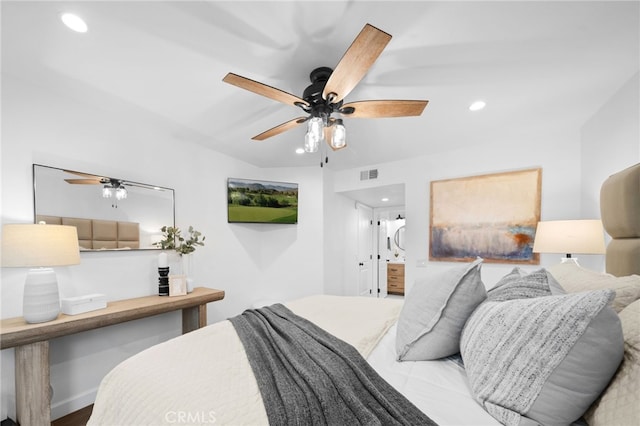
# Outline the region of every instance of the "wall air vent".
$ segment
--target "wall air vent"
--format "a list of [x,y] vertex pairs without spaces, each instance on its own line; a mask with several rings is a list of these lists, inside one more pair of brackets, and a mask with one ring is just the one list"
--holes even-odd
[[360,172],[360,180],[362,181],[364,180],[377,179],[378,175],[378,170],[376,169],[373,169],[369,170],[365,170]]

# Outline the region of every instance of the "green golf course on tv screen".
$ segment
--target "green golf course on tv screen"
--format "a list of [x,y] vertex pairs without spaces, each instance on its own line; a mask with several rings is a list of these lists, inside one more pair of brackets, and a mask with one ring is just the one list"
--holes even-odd
[[264,223],[287,224],[296,224],[298,220],[298,183],[293,183],[229,178],[227,191],[228,205],[228,223]]

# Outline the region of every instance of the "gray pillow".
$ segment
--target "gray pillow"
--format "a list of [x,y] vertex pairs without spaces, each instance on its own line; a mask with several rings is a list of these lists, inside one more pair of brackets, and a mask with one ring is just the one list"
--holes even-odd
[[487,293],[487,300],[496,301],[502,301],[525,298],[531,298],[552,295],[565,294],[564,290],[551,274],[545,269],[539,269],[527,275],[516,266],[510,273],[506,275],[492,288]]
[[396,350],[399,361],[433,360],[459,353],[460,334],[465,323],[473,311],[486,297],[486,291],[481,279],[480,270],[482,259],[478,259],[472,263],[446,270],[422,280],[417,281],[407,296],[398,320],[396,344]]
[[609,383],[623,357],[623,337],[619,317],[608,305],[614,294],[610,289],[588,292],[501,301],[487,300],[474,311],[463,330],[460,345],[461,353],[474,398],[496,419],[506,425],[528,424],[532,420],[546,426],[567,425],[579,419]]

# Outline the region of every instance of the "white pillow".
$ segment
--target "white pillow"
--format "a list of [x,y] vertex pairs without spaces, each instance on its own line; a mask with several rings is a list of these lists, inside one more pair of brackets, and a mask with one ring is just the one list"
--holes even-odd
[[640,299],[640,275],[632,275],[619,277],[586,269],[581,267],[573,262],[560,263],[548,268],[549,271],[564,289],[567,293],[571,293],[584,291],[606,289],[611,289],[615,291],[616,295],[611,304],[612,308],[618,313],[628,305],[636,300]]
[[459,352],[460,334],[465,323],[473,311],[486,297],[486,291],[481,279],[480,270],[482,258],[471,263],[446,270],[422,280],[417,281],[407,296],[398,321],[396,343],[398,361],[407,361],[432,360],[453,355]]

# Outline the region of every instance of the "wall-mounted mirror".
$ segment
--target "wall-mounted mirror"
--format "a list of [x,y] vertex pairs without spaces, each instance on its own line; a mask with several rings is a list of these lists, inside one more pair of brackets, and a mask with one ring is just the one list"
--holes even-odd
[[395,231],[394,236],[394,242],[397,247],[402,250],[405,250],[405,225],[402,225]]
[[162,238],[160,229],[166,225],[175,226],[175,209],[173,189],[116,178],[34,164],[33,169],[34,195],[34,222],[44,221],[48,223],[72,225],[77,227],[81,251],[111,250],[158,249],[152,244]]

